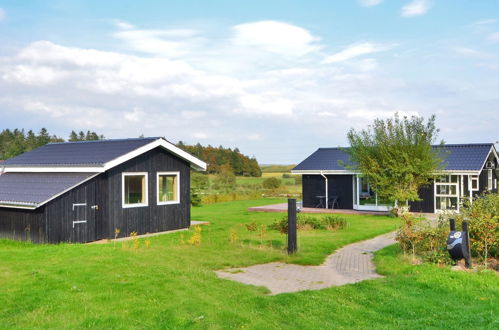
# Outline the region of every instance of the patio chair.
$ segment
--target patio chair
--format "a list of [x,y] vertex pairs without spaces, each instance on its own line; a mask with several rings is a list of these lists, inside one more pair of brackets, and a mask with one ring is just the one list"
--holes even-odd
[[331,196],[329,197],[328,206],[332,209],[334,209],[336,204],[336,207],[338,207],[338,200],[339,200],[338,196]]

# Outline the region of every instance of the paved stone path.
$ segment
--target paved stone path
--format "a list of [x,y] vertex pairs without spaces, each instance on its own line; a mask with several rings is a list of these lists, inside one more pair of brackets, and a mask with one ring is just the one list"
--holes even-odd
[[369,279],[383,277],[375,272],[375,267],[372,261],[373,252],[395,243],[394,237],[396,233],[392,232],[364,241],[351,244],[344,247],[327,257],[324,263],[319,266],[305,266],[289,264],[278,262],[256,265],[244,268],[235,268],[216,271],[219,277],[236,281],[246,284],[266,287],[274,294],[307,290],[315,290],[358,282]]

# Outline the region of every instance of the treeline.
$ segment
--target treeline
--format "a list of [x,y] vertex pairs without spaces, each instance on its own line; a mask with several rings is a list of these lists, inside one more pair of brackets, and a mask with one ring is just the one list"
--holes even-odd
[[262,172],[258,163],[254,157],[249,157],[241,153],[238,148],[233,149],[229,148],[224,148],[223,146],[217,147],[213,147],[209,145],[205,147],[198,143],[195,145],[186,145],[184,142],[180,141],[176,144],[180,148],[198,158],[204,161],[208,164],[207,173],[219,173],[226,170],[228,166],[235,175],[244,176],[261,177]]
[[[5,129],[0,132],[0,160],[5,160],[31,150],[52,142],[64,142],[64,139],[55,135],[51,135],[44,127],[37,133],[31,130],[26,131],[23,129],[13,129],[15,130]],[[77,134],[76,132],[72,131],[69,137],[69,141],[77,141],[96,140],[103,139],[104,135],[98,135],[97,133],[89,131],[85,133],[82,131]]]

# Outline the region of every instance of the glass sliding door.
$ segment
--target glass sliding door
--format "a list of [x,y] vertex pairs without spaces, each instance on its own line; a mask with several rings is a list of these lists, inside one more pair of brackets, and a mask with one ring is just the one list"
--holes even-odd
[[384,211],[387,211],[394,205],[388,201],[384,200],[378,198],[377,194],[372,190],[368,182],[365,178],[358,176],[354,176],[354,209],[359,210]]

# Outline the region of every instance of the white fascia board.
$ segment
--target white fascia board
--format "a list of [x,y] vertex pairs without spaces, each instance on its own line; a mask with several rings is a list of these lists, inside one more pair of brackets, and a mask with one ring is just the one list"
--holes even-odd
[[349,174],[358,174],[361,172],[349,170],[292,170],[291,173],[294,174],[313,174],[311,175],[317,174],[315,175],[328,174],[332,175],[336,174],[340,175]]
[[494,146],[493,144],[491,147],[491,149],[487,155],[487,156],[484,161],[481,167],[481,168],[480,172],[483,168],[484,169],[486,163],[488,159],[490,154],[493,153],[497,161],[499,162],[499,158]]
[[433,172],[434,175],[477,175],[481,172],[480,171],[470,170],[461,170],[457,171],[451,170],[441,170]]
[[[324,171],[316,170],[292,170],[291,173],[294,174],[304,174],[317,175],[324,174],[335,175],[335,174],[339,175],[352,174],[352,175],[356,174],[360,174],[360,171],[344,170],[322,170]],[[474,175],[479,174],[480,171],[468,170],[470,171],[463,170],[459,171],[447,170],[442,170],[434,172],[434,175],[444,174],[449,175],[449,174],[460,175]]]
[[8,208],[23,209],[28,209],[33,210],[37,208],[38,207],[37,204],[23,203],[18,202],[0,201],[0,207]]
[[161,147],[169,151],[190,163],[192,168],[199,171],[206,171],[208,165],[204,162],[184,151],[172,144],[161,138],[154,141],[133,151],[126,154],[106,163],[104,166],[104,172],[118,165],[136,157],[157,147]]

